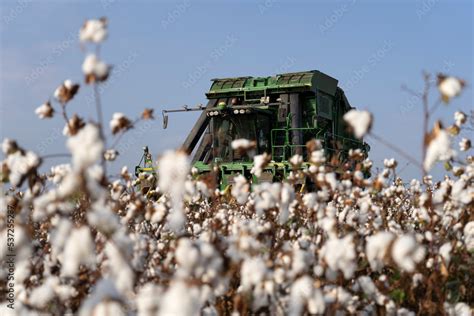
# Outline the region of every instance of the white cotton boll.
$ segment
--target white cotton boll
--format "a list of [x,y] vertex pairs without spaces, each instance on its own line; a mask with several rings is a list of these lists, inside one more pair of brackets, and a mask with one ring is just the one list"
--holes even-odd
[[73,157],[72,156],[73,165],[76,170],[81,170],[86,168],[92,165],[98,161],[102,155],[104,148],[103,142],[102,142],[98,128],[92,124],[88,124],[83,128],[75,135],[69,138],[67,142],[67,146],[71,152]]
[[246,139],[235,139],[237,140],[233,140],[231,145],[234,150],[241,148],[247,148],[251,146],[251,141]]
[[73,98],[77,93],[79,89],[80,85],[72,82],[72,81],[68,79],[69,80],[65,80],[62,84],[58,86],[54,92],[54,97],[57,101],[63,105],[64,105],[68,102],[73,99]]
[[[72,194],[77,191],[80,187],[81,183],[80,184],[81,176],[79,173],[74,170],[70,170],[72,171],[64,174],[64,176],[61,180],[57,189],[53,191],[49,191],[48,194],[52,194],[54,198],[61,198],[66,197]],[[46,196],[46,194],[36,199],[35,204],[41,198]]]
[[358,203],[359,207],[358,222],[363,225],[364,224],[367,222],[369,216],[369,212],[371,208],[371,201],[369,197],[363,197],[359,199],[357,203]]
[[263,281],[265,277],[267,272],[267,268],[264,261],[261,258],[255,257],[245,259],[242,265],[241,270],[241,285],[243,290],[246,291],[259,284]]
[[333,217],[329,217],[322,215],[325,217],[320,218],[320,226],[329,236],[334,237],[335,235],[334,228],[336,224],[336,219]]
[[373,117],[371,113],[367,111],[361,111],[352,109],[345,114],[343,118],[352,128],[354,132],[354,134],[357,138],[361,138],[370,131],[372,124]]
[[369,169],[373,166],[373,162],[368,158],[366,159],[362,162],[363,166],[365,169]]
[[460,111],[456,111],[454,114],[455,125],[459,127],[464,124],[467,120],[467,118],[466,114]]
[[317,194],[313,192],[309,193],[305,193],[303,197],[303,202],[306,207],[313,210],[316,208],[317,204]]
[[336,302],[336,301],[342,304],[342,305],[346,306],[351,299],[352,297],[345,289],[339,286],[337,287],[333,285],[329,285],[324,287],[324,297],[325,301],[327,304]]
[[99,78],[102,78],[108,76],[110,68],[111,67],[99,59],[97,63],[95,66],[93,73],[94,74]]
[[325,307],[324,297],[319,289],[314,289],[311,278],[307,276],[303,276],[294,282],[291,288],[290,296],[289,315],[301,315],[306,305],[310,314],[320,314],[324,313]]
[[5,156],[7,156],[13,153],[18,150],[18,146],[16,142],[17,141],[12,140],[8,138],[5,138],[2,142],[2,152],[3,152]]
[[64,276],[76,277],[80,264],[83,264],[91,268],[95,266],[95,247],[89,228],[85,226],[79,228],[73,229],[65,245],[64,250],[61,274]]
[[84,75],[89,76],[91,75],[100,80],[107,77],[109,74],[110,70],[110,66],[101,60],[94,54],[89,54],[85,59],[82,65],[82,70],[84,74]]
[[[317,165],[323,164],[326,160],[326,156],[325,155],[324,150],[316,150],[311,153],[310,160],[313,163]],[[314,171],[313,173],[315,173]]]
[[286,272],[284,269],[280,268],[276,268],[273,273],[273,277],[276,284],[283,284],[283,283],[285,280]]
[[[107,276],[113,279],[116,287],[120,293],[128,293],[133,290],[133,286],[135,279],[135,275],[134,271],[130,267],[131,260],[130,255],[127,251],[127,245],[121,245],[119,241],[115,241],[115,243],[107,242],[106,246],[104,251],[107,256],[106,266],[108,270]],[[123,243],[127,243],[131,241],[127,238],[124,238]]]
[[205,182],[201,181],[198,181],[195,183],[197,191],[202,195],[202,198],[208,198],[212,195],[210,190]]
[[333,172],[325,174],[324,179],[326,183],[328,183],[333,191],[337,189],[337,181],[335,173],[331,173]]
[[234,178],[234,182],[231,189],[231,194],[236,200],[238,204],[245,204],[247,201],[248,197],[250,193],[250,186],[247,181],[245,177],[239,174],[239,175],[235,176]]
[[297,167],[302,164],[303,160],[303,157],[301,155],[295,154],[289,160],[290,164],[294,167]]
[[315,267],[314,265],[313,271],[315,275],[319,277],[323,276],[324,272],[325,272],[323,267],[320,265],[316,265]]
[[131,266],[134,271],[140,271],[140,272],[144,271],[146,266],[148,262],[148,258],[152,251],[151,246],[151,241],[148,235],[142,234],[131,234],[130,237],[133,243],[133,257],[130,263]]
[[34,288],[31,292],[29,296],[29,303],[34,306],[40,308],[40,309],[46,307],[49,302],[55,297],[55,293],[54,288],[60,281],[56,278],[51,277],[43,281],[43,284],[38,287]]
[[119,153],[117,150],[111,149],[109,149],[104,152],[104,159],[108,161],[115,161]]
[[97,56],[94,54],[89,54],[85,59],[82,65],[82,69],[83,73],[87,75],[89,74],[93,74],[98,60]]
[[433,241],[433,235],[431,231],[426,231],[424,235],[425,239],[430,242]]
[[444,308],[448,316],[472,316],[472,312],[470,306],[467,304],[463,302],[456,303],[455,305],[452,305],[446,302],[444,304]]
[[283,224],[288,220],[289,216],[289,208],[290,204],[294,199],[295,194],[294,191],[293,186],[287,183],[283,183],[281,190],[280,203],[279,201],[280,211],[278,217],[279,222],[281,225]]
[[422,261],[425,255],[425,251],[422,246],[418,245],[414,237],[410,235],[402,235],[396,239],[393,245],[392,250],[392,257],[397,265],[403,270],[408,272],[412,272],[415,270],[416,264]]
[[186,222],[186,217],[183,210],[181,209],[177,209],[171,208],[167,219],[167,225],[168,223],[170,229],[177,233],[182,232],[184,228],[184,226]]
[[124,114],[119,112],[115,112],[117,113],[114,113],[110,122],[109,123],[110,129],[111,129],[113,133],[115,133],[121,129],[123,124],[121,123],[125,120],[128,120]]
[[87,217],[88,221],[93,227],[106,236],[111,236],[114,232],[120,228],[120,224],[118,216],[106,205],[105,201],[98,201],[93,205],[92,210],[87,213]]
[[460,231],[463,227],[462,223],[458,223],[456,224],[452,227],[452,231],[455,232],[456,232]]
[[367,276],[360,276],[357,280],[357,284],[368,297],[373,298],[377,295],[378,291],[378,290],[371,278]]
[[186,238],[181,238],[178,243],[178,246],[175,253],[177,263],[188,273],[191,273],[193,269],[199,262],[200,256],[199,249],[195,246],[191,240]]
[[456,316],[467,316],[471,315],[472,316],[472,312],[471,308],[468,304],[461,302],[460,302],[455,305],[454,310]]
[[159,310],[161,299],[163,295],[163,290],[159,287],[151,283],[147,283],[140,288],[138,292],[136,300],[138,312],[138,315],[145,316],[155,316]]
[[51,167],[51,173],[52,181],[56,184],[60,183],[62,179],[66,177],[66,175],[71,173],[72,171],[71,165],[69,164],[62,164],[58,165]]
[[68,89],[73,89],[71,88],[75,85],[72,80],[68,79],[64,81],[63,85]]
[[154,203],[153,206],[155,211],[154,212],[152,216],[151,221],[153,223],[160,223],[164,218],[167,212],[167,208],[166,207],[163,203],[159,202],[160,203]]
[[54,286],[56,287],[54,288],[55,292],[60,299],[61,300],[65,301],[77,296],[78,294],[78,292],[73,286],[69,285],[58,285],[60,284]]
[[317,168],[315,165],[311,164],[308,169],[309,173],[314,174],[316,173],[318,168]]
[[64,246],[67,241],[72,229],[72,222],[64,218],[61,218],[56,226],[56,228],[51,234],[51,243],[52,247],[51,251],[51,255],[55,258],[62,253]]
[[198,315],[201,309],[200,296],[199,289],[195,287],[189,287],[182,281],[173,281],[167,291],[162,298],[162,303],[160,307],[159,316],[166,316],[179,315],[188,316]]
[[281,183],[271,183],[265,182],[254,187],[255,199],[255,208],[257,216],[259,217],[263,216],[264,212],[269,209],[276,207],[280,199],[281,189]]
[[251,170],[250,172],[256,176],[256,177],[260,177],[263,171],[263,169],[268,162],[270,158],[270,156],[266,153],[261,154],[263,155],[256,155],[254,158],[254,165]]
[[459,141],[459,146],[460,150],[464,152],[469,150],[471,147],[471,142],[470,140],[466,138],[462,138],[460,142]]
[[80,30],[79,34],[79,38],[82,43],[87,41],[95,43],[100,43],[104,41],[108,36],[107,25],[107,19],[103,18],[99,19],[95,19],[87,20],[84,24]]
[[41,119],[50,118],[53,116],[54,112],[54,110],[51,105],[50,102],[46,102],[40,106],[35,110],[35,114]]
[[101,165],[96,164],[91,166],[87,169],[85,174],[86,182],[87,189],[89,190],[91,197],[96,200],[107,199],[107,190],[100,184],[104,176],[104,170]]
[[92,292],[82,304],[80,307],[78,315],[81,316],[88,316],[93,315],[94,308],[102,302],[105,301],[122,301],[122,298],[112,281],[108,279],[100,279],[93,288]]
[[474,221],[471,221],[466,224],[463,230],[463,239],[465,244],[468,251],[470,251],[474,250]]
[[354,173],[354,179],[357,180],[361,181],[364,180],[364,174],[361,172],[363,171],[357,170]]
[[451,140],[449,134],[444,130],[439,130],[435,138],[428,144],[426,152],[426,157],[423,165],[425,170],[430,170],[434,165],[438,161],[446,161],[450,159],[456,155],[455,151],[451,147]]
[[39,157],[33,152],[29,151],[24,154],[17,150],[16,152],[7,156],[6,163],[10,172],[9,176],[9,180],[13,187],[19,185],[23,177],[35,168],[38,167],[41,161]]
[[124,316],[128,315],[125,310],[123,306],[118,302],[112,301],[102,301],[94,307],[91,315],[112,316]]
[[92,41],[96,43],[99,43],[104,41],[107,37],[108,33],[106,29],[104,28],[100,28],[102,29],[97,30],[93,36],[92,37]]
[[256,142],[246,139],[237,139],[232,141],[231,146],[233,150],[237,150],[237,151],[245,153],[250,157],[256,156],[255,155],[256,151],[255,150],[256,146]]
[[445,182],[442,182],[439,188],[433,193],[433,197],[432,199],[434,204],[439,204],[443,203],[444,200],[450,186],[449,183]]
[[417,315],[413,312],[405,308],[401,308],[397,310],[397,314],[395,315],[400,316],[413,316]]
[[60,85],[60,86],[56,88],[53,94],[54,98],[59,101],[61,100],[61,90],[63,89],[63,85]]
[[327,241],[323,247],[320,252],[320,256],[324,258],[325,261],[328,265],[333,271],[342,271],[346,279],[350,278],[353,274],[356,268],[355,260],[356,256],[351,234],[341,239],[336,238],[332,238]]
[[444,244],[440,247],[439,252],[440,255],[443,259],[447,266],[449,265],[451,258],[452,245],[449,242]]
[[171,229],[176,232],[180,231],[184,228],[185,218],[183,207],[183,198],[185,191],[185,184],[187,176],[190,170],[190,164],[188,156],[183,151],[166,151],[158,163],[160,174],[158,184],[161,190],[170,196],[172,204],[172,211],[171,209],[168,223]]
[[417,287],[418,285],[422,284],[423,279],[423,277],[424,279],[423,274],[419,273],[415,273],[413,276],[413,278],[412,283],[413,287]]
[[120,173],[121,173],[122,176],[129,176],[130,174],[127,166],[123,166]]
[[[32,272],[32,267],[29,259],[21,258],[23,259],[18,259],[18,257],[16,257],[15,270],[14,274],[15,280],[15,291],[16,289],[16,292],[18,287],[23,286],[23,282],[29,278],[31,276]],[[15,293],[17,297],[17,299],[22,301],[26,301],[26,293],[24,292],[19,291]]]
[[461,81],[455,77],[449,76],[444,79],[439,83],[438,88],[442,95],[449,99],[459,95],[462,90],[463,86]]
[[426,262],[425,266],[429,269],[433,268],[434,261],[433,258],[429,258]]
[[396,168],[397,164],[397,161],[393,158],[389,159],[384,159],[384,166],[387,168],[392,169]]
[[379,271],[383,268],[384,264],[384,259],[386,254],[388,250],[388,247],[392,241],[394,237],[393,233],[387,232],[380,232],[375,235],[366,238],[366,255],[372,270]]
[[465,180],[461,178],[456,181],[452,186],[451,193],[451,197],[453,201],[463,204],[468,205],[472,202],[474,195],[474,187],[472,186],[468,186]]
[[295,247],[293,251],[293,254],[291,268],[292,275],[298,275],[304,272],[308,269],[308,255],[305,251]]

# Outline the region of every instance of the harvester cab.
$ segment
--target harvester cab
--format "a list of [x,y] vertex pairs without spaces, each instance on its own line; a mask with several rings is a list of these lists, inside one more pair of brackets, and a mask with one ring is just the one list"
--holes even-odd
[[[181,109],[163,111],[163,128],[168,126],[168,113],[176,112],[203,111],[181,147],[193,157],[193,164],[198,176],[208,175],[218,166],[218,182],[222,190],[233,183],[233,178],[239,174],[243,175],[253,183],[281,181],[287,177],[292,169],[289,159],[297,153],[307,162],[308,154],[305,143],[313,139],[319,140],[329,158],[337,157],[340,166],[348,163],[348,150],[359,149],[366,156],[370,148],[366,143],[354,137],[343,120],[343,115],[352,108],[337,80],[317,70],[303,72],[280,74],[269,77],[244,77],[213,79],[211,87],[206,95],[208,102],[206,106],[200,105],[193,108],[185,106]],[[250,173],[253,166],[252,158],[232,148],[232,142],[237,139],[246,139],[254,141],[256,154],[268,153],[272,158],[259,178]],[[338,166],[334,166],[334,170],[338,173]],[[303,162],[302,169],[308,166]]]

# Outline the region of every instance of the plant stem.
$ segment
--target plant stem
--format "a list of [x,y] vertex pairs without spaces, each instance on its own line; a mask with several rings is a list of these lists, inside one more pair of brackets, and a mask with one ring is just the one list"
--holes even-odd
[[423,167],[421,163],[398,147],[392,144],[386,140],[372,133],[368,134],[370,136],[384,145],[390,148],[402,156],[415,165],[422,169],[423,169]]
[[100,98],[100,94],[98,90],[98,84],[95,82],[93,85],[94,95],[96,107],[97,116],[98,118],[98,122],[100,134],[101,137],[105,144],[105,142],[103,128],[103,116],[101,102]]
[[[425,85],[422,97],[423,109],[424,114],[423,127],[422,150],[422,161],[424,162],[426,158],[427,145],[428,127],[430,114],[429,109],[429,100],[428,100],[430,85],[430,78],[429,74],[425,73],[424,72],[424,77]],[[423,176],[427,176],[427,171],[422,166]]]
[[54,154],[50,154],[42,156],[41,155],[41,159],[56,158],[63,158],[61,157],[68,158],[69,158],[73,155],[66,153],[58,153]]
[[442,99],[440,97],[436,102],[431,108],[429,112],[429,116],[433,115],[434,113],[438,108],[441,103]]
[[62,111],[62,115],[65,121],[69,131],[71,134],[71,127],[70,129],[69,119],[66,111],[65,104],[61,102],[60,104],[61,106]]
[[[94,82],[93,86],[96,108],[98,120],[99,131],[100,137],[104,144],[104,148],[108,147],[107,146],[106,140],[103,128],[103,118],[100,94],[98,90],[98,86],[97,82]],[[101,156],[101,164],[104,170],[104,174],[107,174],[106,167],[106,163],[104,155],[103,156],[103,152]]]

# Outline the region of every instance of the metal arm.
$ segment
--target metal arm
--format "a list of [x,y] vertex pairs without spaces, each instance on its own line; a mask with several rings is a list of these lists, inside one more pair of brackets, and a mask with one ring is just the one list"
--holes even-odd
[[168,124],[168,117],[167,113],[185,112],[194,111],[201,111],[205,109],[205,106],[201,104],[200,104],[193,108],[191,108],[187,105],[183,105],[183,107],[184,108],[180,109],[162,110],[163,122],[163,128],[166,129]]

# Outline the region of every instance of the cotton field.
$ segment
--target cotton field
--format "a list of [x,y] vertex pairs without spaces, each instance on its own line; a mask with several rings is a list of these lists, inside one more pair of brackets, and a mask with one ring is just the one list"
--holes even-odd
[[[356,314],[379,315],[472,315],[474,304],[474,161],[470,139],[456,137],[469,123],[473,113],[455,112],[449,128],[437,123],[427,134],[422,168],[425,175],[420,179],[401,179],[397,174],[398,162],[394,159],[386,158],[383,171],[373,170],[371,161],[355,150],[350,153],[356,167],[338,175],[326,165],[326,154],[316,141],[308,145],[311,155],[308,168],[300,168],[303,158],[295,155],[290,161],[294,168],[290,177],[282,183],[251,184],[244,176],[236,176],[234,185],[227,190],[218,190],[216,184],[196,176],[189,157],[181,150],[170,150],[159,155],[157,162],[159,177],[153,190],[144,195],[137,187],[144,177],[138,179],[124,166],[117,180],[110,180],[107,167],[119,153],[104,142],[104,127],[120,136],[142,121],[153,119],[153,110],[147,109],[135,120],[116,112],[107,124],[99,115],[96,122],[87,122],[78,114],[68,115],[67,103],[84,87],[67,79],[54,93],[54,101],[42,104],[35,112],[40,119],[65,119],[64,134],[71,162],[55,166],[46,172],[39,170],[46,158],[22,147],[21,140],[5,139],[2,144],[0,212],[2,241],[0,245],[2,292],[0,315],[265,315],[343,315]],[[93,55],[86,55],[83,67],[85,83],[94,89],[109,77],[110,66]],[[99,46],[107,37],[107,19],[87,21],[80,31],[80,40]],[[461,93],[465,83],[454,77],[440,76],[438,86],[442,100],[447,103]],[[371,134],[372,113],[355,110],[346,119],[360,136]],[[441,161],[446,164],[446,176],[440,181],[434,181],[428,172]],[[302,177],[311,179],[316,188],[309,192],[297,189],[296,180]],[[271,158],[256,155],[253,173],[258,176]],[[233,147],[249,147],[249,140],[238,140]]]

